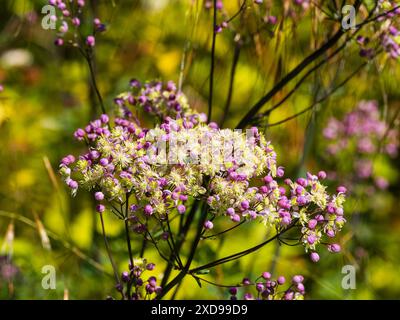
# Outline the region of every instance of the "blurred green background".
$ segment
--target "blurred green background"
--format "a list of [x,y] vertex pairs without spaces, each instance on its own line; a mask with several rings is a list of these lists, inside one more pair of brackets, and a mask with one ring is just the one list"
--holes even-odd
[[[82,192],[72,199],[56,173],[59,161],[67,153],[77,154],[82,148],[72,137],[73,132],[99,114],[91,87],[87,66],[77,50],[52,45],[56,34],[41,27],[41,8],[48,2],[36,0],[2,0],[0,14],[0,82],[5,88],[0,94],[0,255],[11,255],[14,268],[3,268],[0,278],[0,299],[103,299],[108,295],[115,295],[111,272],[91,196]],[[128,88],[129,79],[149,80],[154,79],[182,81],[183,88],[193,108],[205,112],[207,108],[212,12],[204,9],[203,1],[154,0],[132,1],[105,0],[92,2],[89,15],[101,17],[108,29],[96,38],[96,70],[99,86],[107,106],[111,106],[114,96]],[[307,299],[396,299],[400,297],[400,216],[398,211],[400,162],[398,158],[381,164],[390,172],[391,182],[389,190],[376,192],[372,199],[362,192],[346,202],[346,215],[349,222],[340,236],[343,252],[337,256],[322,252],[320,262],[313,265],[301,247],[285,247],[274,243],[236,262],[215,268],[207,278],[219,283],[236,284],[245,276],[256,278],[262,271],[271,270],[277,275],[305,274]],[[267,9],[255,6],[249,1],[250,8],[217,37],[213,120],[220,120],[228,94],[230,74],[236,50],[239,55],[234,81],[231,110],[225,122],[225,127],[234,127],[249,108],[286,73],[323,42],[332,31],[334,22],[322,18],[321,12],[313,7],[306,12],[296,9],[293,18],[282,18],[292,1],[267,1]],[[363,99],[378,100],[383,115],[390,119],[400,105],[399,83],[400,65],[379,56],[344,86],[311,111],[281,125],[267,128],[265,133],[277,150],[279,163],[284,166],[288,177],[296,177],[310,170],[338,170],[338,181],[332,181],[331,192],[350,172],[327,163],[324,156],[325,142],[321,133],[330,116],[341,117]],[[340,55],[321,68],[281,107],[270,115],[270,123],[281,120],[309,106],[319,94],[324,92],[350,74],[361,61],[357,46],[353,44],[346,47]],[[266,231],[263,226],[245,225],[236,232],[220,240],[203,244],[196,259],[208,260],[247,248],[265,239]],[[186,299],[228,298],[227,290],[203,284],[202,288],[191,278],[186,278],[176,298]],[[105,214],[107,230],[112,249],[123,271],[127,264],[122,224],[110,214]],[[354,291],[341,289],[342,267],[349,263],[357,268],[357,287]],[[44,290],[41,286],[43,265],[54,265],[57,273],[57,290]],[[280,24],[258,32],[263,16],[268,12],[278,17]],[[231,17],[239,8],[238,1],[224,1],[224,12]],[[156,263],[155,275],[159,276],[163,269],[162,262],[152,250],[148,260]],[[282,93],[275,97],[269,106],[283,98]],[[345,155],[351,162],[353,155]]]

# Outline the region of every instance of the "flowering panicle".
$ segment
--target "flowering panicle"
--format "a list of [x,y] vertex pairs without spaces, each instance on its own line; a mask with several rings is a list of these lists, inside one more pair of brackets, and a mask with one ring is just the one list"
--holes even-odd
[[[310,174],[293,182],[287,178],[283,186],[278,182],[284,175],[284,168],[277,165],[275,149],[254,126],[246,132],[219,129],[215,123],[206,124],[202,116],[191,110],[183,94],[177,93],[172,81],[165,85],[153,82],[142,87],[135,81],[137,94],[121,96],[119,106],[127,110],[122,117],[116,117],[112,122],[106,114],[74,133],[75,139],[86,142],[88,150],[76,159],[72,154],[62,159],[60,166],[60,173],[74,196],[80,187],[92,191],[98,204],[96,210],[102,213],[107,207],[121,218],[123,214],[117,209],[123,205],[129,206],[129,220],[134,230],[139,233],[148,232],[145,221],[156,219],[162,220],[172,213],[184,214],[193,199],[202,200],[208,204],[210,219],[203,224],[206,230],[212,229],[215,223],[214,218],[227,217],[235,223],[246,220],[258,221],[281,232],[299,221],[302,227],[298,242],[304,245],[306,251],[311,251],[313,261],[317,261],[317,245],[324,242],[322,237],[333,238],[345,223],[342,207],[345,195],[345,188],[341,187],[336,195],[329,195],[321,181],[327,176],[324,172],[314,175]],[[160,124],[151,129],[141,127],[126,104],[128,99],[133,99],[132,108],[139,107],[159,117]],[[174,100],[185,101],[179,111],[167,103]],[[329,251],[337,252],[338,245],[334,244],[335,250],[327,245]],[[261,180],[262,186],[253,186],[256,180]],[[174,99],[168,97],[173,94]]]
[[54,7],[56,11],[55,15],[50,16],[50,20],[57,25],[57,37],[54,43],[58,46],[62,46],[66,44],[81,48],[89,48],[95,46],[95,39],[96,33],[103,32],[106,30],[106,26],[97,17],[91,22],[92,30],[91,34],[88,34],[85,38],[81,38],[79,29],[85,20],[84,14],[85,0],[49,0],[49,4]]
[[243,279],[242,283],[237,287],[231,287],[229,290],[231,300],[238,300],[238,291],[242,288],[246,288],[246,292],[242,295],[244,300],[304,300],[305,288],[303,284],[304,278],[302,275],[297,275],[293,276],[290,283],[286,285],[286,290],[284,287],[287,281],[284,276],[280,276],[273,280],[271,274],[268,272],[263,272],[261,276],[257,278],[255,282],[251,282],[248,278]]
[[331,118],[323,132],[324,136],[328,143],[326,149],[327,153],[336,161],[339,156],[345,154],[349,154],[356,155],[354,159],[352,169],[355,173],[357,178],[362,181],[367,181],[372,178],[378,188],[383,189],[387,188],[388,182],[386,178],[375,173],[373,169],[373,160],[378,152],[393,158],[397,156],[399,143],[398,140],[398,131],[389,127],[384,121],[380,120],[380,116],[377,103],[373,101],[362,101],[356,106],[355,110],[345,115],[343,119]]

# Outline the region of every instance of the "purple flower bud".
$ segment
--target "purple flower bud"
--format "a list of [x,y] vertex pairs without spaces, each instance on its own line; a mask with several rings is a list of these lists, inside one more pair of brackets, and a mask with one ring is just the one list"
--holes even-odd
[[66,166],[68,166],[74,162],[75,162],[75,157],[73,155],[69,155],[65,157],[61,160],[61,163],[65,165]]
[[83,0],[78,0],[77,3],[79,7],[84,7],[85,5],[85,1]]
[[307,180],[303,178],[299,178],[296,180],[297,184],[301,185],[302,187],[306,187],[307,185]]
[[291,222],[291,218],[286,216],[281,219],[281,224],[284,225],[289,225]]
[[101,204],[98,204],[96,207],[96,211],[100,213],[104,212],[105,210],[105,206]]
[[309,219],[308,225],[309,229],[313,230],[316,226],[318,222],[316,219],[311,219],[310,221]]
[[121,278],[123,282],[128,282],[130,280],[129,273],[126,271],[124,271],[123,273],[122,271]]
[[313,245],[315,243],[316,239],[315,235],[309,235],[307,238],[307,242],[311,245]]
[[263,179],[265,183],[269,183],[273,181],[273,178],[269,175],[268,175],[263,178]]
[[232,287],[229,289],[229,293],[232,295],[236,295],[237,293],[237,288],[236,287]]
[[240,222],[241,219],[239,215],[238,214],[234,214],[231,216],[231,220],[235,222]]
[[107,123],[109,122],[109,118],[107,114],[102,114],[100,117],[101,122],[103,123]]
[[78,189],[78,183],[76,181],[72,180],[70,180],[68,184],[69,187],[74,190],[77,189]]
[[99,162],[101,164],[99,165],[106,166],[110,163],[109,162],[107,158],[101,158]]
[[180,214],[181,214],[185,213],[186,209],[186,207],[185,206],[181,204],[182,205],[178,205],[177,209]]
[[155,264],[154,263],[150,263],[146,265],[146,269],[150,271],[154,270],[155,266]]
[[62,46],[64,44],[64,40],[61,38],[57,38],[54,42],[55,45],[58,46]]
[[330,244],[327,246],[329,251],[333,253],[337,253],[341,251],[341,248],[339,244]]
[[297,290],[301,293],[303,293],[305,290],[304,285],[301,283],[300,282],[297,286]]
[[298,196],[300,197],[297,197],[297,201],[298,205],[302,206],[306,204],[307,204],[307,200],[306,197],[302,196]]
[[76,26],[79,26],[80,24],[80,19],[78,17],[74,17],[73,19],[72,17],[72,24]]
[[339,186],[336,191],[339,193],[346,193],[347,189],[343,186]]
[[153,214],[153,209],[151,205],[147,204],[144,208],[144,211],[145,215],[150,216]]
[[132,87],[139,88],[141,86],[140,82],[136,79],[131,79],[130,82],[130,86]]
[[262,4],[263,2],[263,0],[254,0],[254,3],[258,4]]
[[283,167],[279,167],[278,166],[277,171],[276,173],[278,177],[283,177],[284,175],[284,169]]
[[86,39],[86,44],[90,47],[94,47],[95,45],[95,37],[90,35],[90,37],[89,35]]
[[257,283],[256,285],[256,289],[259,293],[260,292],[264,291],[264,285],[261,283]]
[[157,283],[156,282],[156,278],[153,276],[148,279],[149,284],[153,287],[156,287]]
[[277,280],[277,282],[279,285],[283,285],[284,284],[286,280],[284,276],[279,276]]
[[336,235],[335,234],[334,230],[330,229],[329,228],[326,232],[326,235],[331,238],[332,238]]
[[82,140],[85,135],[85,131],[83,129],[79,128],[74,132],[74,137],[79,140]]
[[292,281],[294,284],[298,284],[302,282],[304,279],[304,277],[300,275],[295,275],[294,277],[293,275]]
[[244,278],[242,281],[242,284],[245,285],[250,285],[251,283],[251,282],[248,278]]
[[270,15],[272,16],[268,16],[265,21],[268,23],[272,25],[275,25],[277,22],[277,17]]
[[294,292],[290,290],[286,292],[284,296],[284,299],[287,300],[293,300],[294,296]]
[[211,221],[207,220],[204,224],[204,228],[207,229],[212,229],[213,227],[213,223]]
[[246,293],[244,296],[244,300],[253,300],[254,298],[252,294],[250,293]]
[[271,274],[268,272],[263,272],[262,275],[263,278],[266,279],[270,279],[271,278]]
[[310,254],[310,257],[311,261],[315,263],[319,261],[320,258],[318,254],[319,253],[313,252]]
[[327,176],[325,171],[319,171],[318,174],[318,178],[322,180],[323,179],[327,178],[325,177]]
[[104,194],[101,192],[96,192],[95,195],[95,199],[98,201],[100,201],[104,200]]
[[249,201],[245,200],[241,202],[241,207],[243,210],[247,210],[250,206],[249,205]]
[[154,293],[155,289],[149,284],[147,284],[145,288],[147,293],[150,294]]

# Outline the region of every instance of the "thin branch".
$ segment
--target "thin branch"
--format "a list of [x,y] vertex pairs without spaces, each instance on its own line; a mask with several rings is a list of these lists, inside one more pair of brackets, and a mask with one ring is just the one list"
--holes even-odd
[[93,53],[94,52],[90,51],[86,54],[84,54],[84,56],[88,64],[89,68],[90,75],[92,83],[92,85],[95,91],[97,97],[99,101],[102,112],[102,113],[106,113],[106,111],[103,100],[98,87],[95,74],[92,58]]
[[228,262],[238,259],[242,257],[258,250],[267,244],[276,239],[281,235],[283,234],[292,228],[296,224],[298,220],[296,219],[291,225],[282,231],[278,233],[274,236],[259,244],[246,250],[221,258],[212,262],[193,269],[189,270],[189,273],[195,273],[200,271],[206,269]]
[[212,113],[213,95],[214,76],[215,54],[215,49],[217,30],[216,32],[217,24],[217,0],[213,0],[214,5],[213,8],[213,24],[212,37],[211,58],[210,72],[209,87],[208,111],[208,122],[212,121],[211,120]]
[[245,220],[242,221],[234,226],[223,231],[218,233],[214,234],[204,237],[202,237],[203,240],[216,237],[223,234],[228,232],[238,227],[247,221]]
[[120,286],[121,286],[118,270],[116,265],[112,257],[111,251],[109,245],[106,235],[104,223],[103,214],[101,213],[99,213],[100,218],[101,222],[102,232],[106,249],[110,262],[111,263],[114,274],[115,279],[117,284]]
[[222,127],[228,115],[231,104],[232,97],[233,93],[234,78],[235,78],[236,69],[240,54],[241,47],[240,43],[240,39],[236,42],[235,46],[230,75],[228,94],[223,114],[222,118],[220,122],[220,127]]
[[353,77],[364,67],[366,66],[368,62],[366,62],[361,65],[350,75],[338,85],[323,96],[310,105],[310,106],[295,114],[282,120],[272,123],[267,124],[266,127],[271,127],[279,125],[294,119],[312,109],[318,104],[324,101],[325,100],[335,92],[349,81]]

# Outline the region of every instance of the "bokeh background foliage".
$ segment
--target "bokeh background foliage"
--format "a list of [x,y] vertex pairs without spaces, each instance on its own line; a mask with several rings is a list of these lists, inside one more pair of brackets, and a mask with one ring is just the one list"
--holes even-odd
[[[54,32],[41,28],[41,8],[47,1],[31,0],[2,0],[0,14],[0,81],[6,89],[0,95],[0,215],[1,255],[12,255],[13,277],[0,276],[0,299],[103,299],[110,294],[115,294],[111,273],[92,199],[86,193],[79,193],[73,201],[57,175],[58,161],[66,154],[79,152],[81,147],[72,137],[73,131],[98,115],[94,93],[91,88],[87,66],[76,49],[53,46]],[[206,113],[207,108],[212,12],[205,10],[202,0],[157,0],[129,1],[106,0],[91,2],[91,17],[100,16],[108,29],[96,39],[96,75],[107,107],[111,106],[113,97],[126,89],[130,78],[182,81],[182,87],[193,107]],[[390,161],[377,159],[376,164],[390,179],[390,189],[374,193],[373,199],[361,190],[361,196],[350,198],[346,205],[349,221],[342,236],[343,255],[322,254],[319,264],[311,264],[301,247],[280,247],[276,242],[238,261],[215,268],[211,274],[216,283],[239,283],[244,276],[257,276],[260,270],[271,270],[277,274],[294,274],[302,272],[306,279],[307,297],[311,299],[376,299],[400,297],[400,279],[398,266],[400,262],[400,218],[398,210],[400,162],[398,158]],[[269,1],[270,12],[280,19],[280,26],[259,31],[265,11],[254,7],[232,23],[232,27],[217,35],[213,119],[220,120],[228,94],[230,74],[236,50],[238,58],[234,80],[231,111],[225,121],[225,127],[234,127],[246,111],[271,87],[306,55],[321,44],[331,32],[333,21],[322,19],[318,7],[305,14],[297,10],[297,19],[281,18],[288,1]],[[384,119],[390,119],[400,107],[399,85],[400,65],[381,56],[371,62],[345,85],[311,111],[283,124],[266,129],[266,134],[277,149],[279,163],[285,166],[289,176],[297,176],[309,170],[326,169],[325,142],[321,133],[330,116],[340,117],[351,109],[361,100],[378,100]],[[268,122],[273,123],[305,109],[319,95],[352,72],[360,60],[357,45],[348,45],[341,54],[318,70],[285,104],[270,115]],[[238,251],[259,243],[268,236],[264,226],[249,227],[245,224],[233,235],[203,244],[197,258],[211,260],[230,253],[233,246]],[[123,226],[112,214],[104,214],[112,249],[122,270],[127,267],[127,259],[122,232]],[[201,290],[194,279],[186,277],[176,298],[228,298],[227,290],[202,284]],[[346,263],[357,267],[357,290],[343,290],[341,269]],[[57,272],[57,290],[42,290],[43,265],[54,265]],[[238,1],[224,1],[226,16],[232,16],[240,6]],[[332,182],[332,188],[340,182],[347,169],[334,166],[330,168],[339,172],[337,180]],[[162,263],[153,251],[150,260],[156,263],[155,276],[162,271]],[[285,96],[283,91],[272,100],[271,106]],[[352,155],[346,154],[347,160],[352,162]]]

